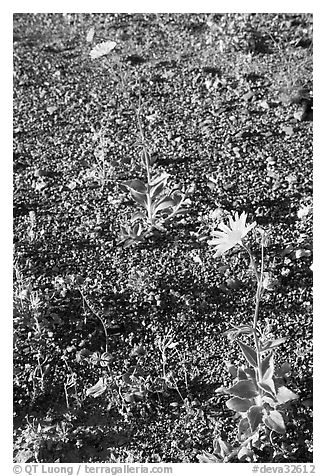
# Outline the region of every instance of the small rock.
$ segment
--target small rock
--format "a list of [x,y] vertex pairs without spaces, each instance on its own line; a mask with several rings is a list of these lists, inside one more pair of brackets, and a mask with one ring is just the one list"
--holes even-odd
[[253,99],[255,95],[252,91],[249,91],[242,96],[242,97],[245,101],[249,101]]
[[283,125],[281,129],[286,134],[290,136],[292,136],[294,134],[294,130],[292,126],[287,126]]
[[260,101],[259,105],[264,109],[270,109],[270,106],[266,100],[262,100],[264,101]]
[[274,158],[270,156],[266,158],[268,165],[272,166],[276,164],[276,162]]
[[55,106],[51,106],[47,107],[47,110],[50,115],[53,115],[54,113],[58,108]]

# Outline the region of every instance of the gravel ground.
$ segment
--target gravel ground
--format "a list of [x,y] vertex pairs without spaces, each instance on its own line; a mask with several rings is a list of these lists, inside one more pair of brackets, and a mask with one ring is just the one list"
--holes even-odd
[[[275,437],[274,445],[257,455],[259,461],[312,462],[312,16],[307,14],[131,14],[15,14],[14,19],[14,259],[14,327],[15,461],[104,462],[196,462],[203,451],[213,452],[213,441],[217,434],[230,441],[235,437],[235,420],[216,389],[231,382],[223,361],[242,362],[237,350],[223,334],[229,327],[251,322],[255,296],[245,255],[233,253],[217,259],[208,245],[213,215],[246,211],[249,219],[270,230],[266,267],[276,284],[263,298],[261,320],[268,322],[274,337],[290,337],[275,355],[279,364],[288,361],[293,369],[289,385],[300,397],[289,411],[288,434]],[[136,164],[139,156],[137,122],[131,104],[137,105],[139,79],[141,83],[143,129],[158,171],[167,171],[171,188],[188,193],[187,212],[169,224],[166,231],[130,248],[119,245],[120,228],[128,221],[135,207],[119,183],[142,175]],[[84,393],[101,378],[104,368],[81,357],[106,350],[103,330],[96,314],[106,321],[112,372],[129,375],[136,363],[141,368],[136,378],[152,387],[152,392],[124,404],[115,392],[95,398]],[[170,332],[177,346],[168,350],[166,367],[172,385],[161,390],[162,360],[157,342]],[[96,44],[109,40],[118,43],[110,55],[92,61],[89,53]],[[105,177],[99,173],[104,149]],[[104,133],[105,143],[101,150],[100,131]]]

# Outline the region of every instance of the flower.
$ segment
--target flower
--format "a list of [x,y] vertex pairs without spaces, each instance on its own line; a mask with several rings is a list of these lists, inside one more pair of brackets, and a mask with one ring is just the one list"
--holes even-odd
[[90,52],[91,59],[96,59],[105,55],[109,53],[116,47],[117,43],[114,41],[108,41],[97,44]]
[[246,222],[247,214],[243,211],[239,218],[239,216],[236,211],[234,220],[230,215],[229,220],[229,227],[224,224],[225,223],[220,223],[218,227],[221,231],[213,231],[212,235],[215,237],[207,243],[216,247],[216,252],[215,256],[219,256],[223,254],[227,251],[232,248],[237,244],[242,242],[242,240],[248,233],[251,230],[256,226],[256,221],[246,227]]

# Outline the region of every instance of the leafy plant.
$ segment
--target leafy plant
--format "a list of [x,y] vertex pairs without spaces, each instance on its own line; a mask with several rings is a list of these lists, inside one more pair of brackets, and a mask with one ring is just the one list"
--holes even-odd
[[95,186],[101,186],[102,189],[106,185],[109,180],[114,180],[115,172],[114,168],[110,162],[107,159],[108,140],[105,136],[105,131],[101,128],[97,133],[93,127],[93,136],[92,138],[96,145],[94,152],[95,161],[87,171],[85,175],[85,179]]
[[86,362],[91,365],[99,366],[102,371],[102,375],[95,384],[86,390],[86,397],[90,396],[94,398],[105,395],[110,407],[117,407],[124,411],[129,410],[130,406],[139,402],[143,401],[148,393],[149,385],[149,377],[145,375],[143,366],[146,353],[145,348],[141,345],[133,350],[130,356],[136,359],[135,365],[131,365],[124,371],[117,371],[113,369],[112,365],[114,361],[113,355],[107,352],[102,353],[96,352],[90,352],[84,349],[78,353],[77,360]]
[[[120,185],[124,190],[128,191],[133,202],[140,209],[131,216],[130,223],[121,227],[121,231],[119,244],[123,244],[126,247],[142,241],[156,230],[160,231],[164,231],[164,225],[178,214],[183,213],[186,200],[186,195],[178,190],[170,191],[168,188],[168,181],[169,175],[165,172],[153,172],[155,160],[151,155],[149,147],[144,134],[141,118],[141,90],[139,81],[139,89],[138,108],[131,103],[130,104],[136,115],[139,138],[136,145],[140,148],[140,157],[139,164],[146,176],[143,181],[137,178],[121,182]],[[90,56],[92,60],[111,57],[114,67],[115,75],[122,88],[122,96],[128,99],[127,87],[126,82],[127,74],[122,72],[123,66],[118,54],[112,55],[112,51],[118,45],[113,41],[107,41],[94,46],[90,52]],[[95,171],[93,171],[94,178],[103,185],[107,172],[103,152],[105,147],[101,142],[97,152],[97,158],[98,162]]]
[[157,173],[153,174],[152,168],[155,162],[151,155],[145,138],[141,121],[141,97],[139,88],[139,107],[135,109],[139,133],[139,140],[137,144],[140,148],[140,164],[146,174],[146,180],[134,179],[122,182],[121,186],[129,191],[131,197],[135,204],[141,207],[141,211],[136,212],[131,216],[130,225],[122,227],[120,243],[128,246],[136,242],[142,241],[155,230],[163,231],[166,223],[177,215],[185,211],[184,207],[186,200],[186,195],[177,190],[170,192],[167,187],[169,174],[165,172]]
[[45,462],[59,462],[64,454],[65,445],[67,446],[73,433],[71,422],[62,421],[55,424],[45,424],[41,421],[33,417],[31,422],[26,416],[26,425],[23,431],[19,433],[17,440],[14,446],[14,463],[29,463],[34,462],[38,463]]
[[[174,371],[167,371],[167,363],[168,361],[167,354],[170,353],[170,356],[178,354],[177,347],[179,343],[175,339],[175,335],[171,328],[168,331],[163,334],[163,336],[157,336],[155,342],[158,349],[160,353],[160,359],[162,367],[162,375],[156,378],[151,388],[153,391],[166,393],[168,389],[175,389],[179,395],[184,404],[185,400],[181,394],[178,386],[176,380]],[[187,387],[187,381],[185,377],[186,385]]]
[[31,279],[24,279],[17,263],[15,265],[14,305],[14,321],[21,324],[31,331],[34,335],[39,337],[48,326],[48,321],[45,316],[43,310],[44,305],[43,304],[41,292],[33,290],[33,287]]
[[[284,417],[286,406],[289,402],[299,397],[284,385],[284,377],[290,373],[290,366],[286,361],[279,369],[275,368],[274,356],[275,350],[287,340],[286,338],[270,338],[268,327],[261,328],[258,322],[261,299],[265,289],[264,256],[264,249],[266,242],[266,233],[259,228],[261,255],[259,268],[250,247],[242,241],[257,224],[246,225],[247,215],[243,212],[240,216],[236,214],[234,219],[229,217],[229,227],[223,223],[219,223],[219,230],[213,232],[214,238],[208,243],[216,247],[216,256],[219,256],[238,245],[249,255],[250,264],[257,281],[253,322],[249,325],[242,325],[231,328],[225,332],[232,342],[236,343],[245,361],[246,366],[238,367],[227,363],[227,367],[233,378],[233,383],[231,387],[218,389],[218,393],[229,397],[225,405],[239,417],[237,440],[238,444],[234,447],[220,440],[214,455],[205,454],[200,456],[201,460],[218,460],[204,462],[225,462],[237,458],[248,462],[255,458],[254,448],[260,448],[264,443],[263,435],[271,436],[273,432],[283,435],[287,432]],[[252,339],[253,345],[248,344],[245,336]]]

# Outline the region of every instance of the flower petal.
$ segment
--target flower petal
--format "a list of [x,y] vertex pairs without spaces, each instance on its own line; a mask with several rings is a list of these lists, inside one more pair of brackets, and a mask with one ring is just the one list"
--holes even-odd
[[228,250],[232,248],[239,243],[241,243],[242,238],[244,238],[256,225],[256,221],[249,225],[246,225],[247,213],[243,211],[239,217],[238,211],[236,212],[233,219],[231,215],[228,218],[229,223],[229,227],[223,223],[219,223],[218,227],[220,231],[216,230],[211,233],[215,237],[207,243],[216,247],[216,254],[213,256],[218,256],[224,253]]
[[217,236],[221,238],[228,238],[228,236],[229,234],[225,232],[219,231],[213,231],[212,234],[213,236]]
[[223,223],[220,223],[218,226],[218,228],[225,232],[225,233],[229,234],[232,230]]

